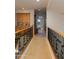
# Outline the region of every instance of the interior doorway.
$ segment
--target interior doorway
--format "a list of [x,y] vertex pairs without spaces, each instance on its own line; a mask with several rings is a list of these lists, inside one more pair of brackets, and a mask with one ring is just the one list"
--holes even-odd
[[45,8],[43,9],[37,9],[35,10],[34,23],[34,30],[35,34],[42,35],[44,35],[45,37],[46,33],[46,9]]

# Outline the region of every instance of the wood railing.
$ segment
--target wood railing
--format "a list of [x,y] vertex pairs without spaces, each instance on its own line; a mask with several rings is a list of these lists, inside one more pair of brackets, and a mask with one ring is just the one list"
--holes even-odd
[[27,46],[30,42],[33,36],[33,26],[25,29],[23,29],[19,30],[15,32],[15,50],[19,51],[17,52],[16,53],[16,59],[19,59],[17,57],[18,55],[21,56]]
[[54,50],[56,55],[58,59],[64,59],[64,36],[61,35],[55,31],[49,28],[48,29],[48,39],[51,46],[53,50]]

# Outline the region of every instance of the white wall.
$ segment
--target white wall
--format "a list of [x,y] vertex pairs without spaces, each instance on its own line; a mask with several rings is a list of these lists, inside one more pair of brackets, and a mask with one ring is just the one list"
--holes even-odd
[[32,10],[16,10],[16,13],[30,13],[30,25],[31,27],[34,23],[34,10],[30,9]]
[[[57,5],[59,5],[59,7],[61,8],[59,9],[56,7],[58,9],[54,10],[53,8],[55,8],[55,4],[53,4],[54,1],[51,0],[49,0],[49,2],[48,2],[48,6],[47,6],[47,27],[48,27],[56,31],[56,32],[64,32],[64,12],[63,12],[64,10],[63,7],[60,6],[58,3]],[[57,10],[60,10],[60,11],[57,11]],[[60,9],[62,9],[61,11]],[[56,2],[55,3],[56,3]]]
[[63,14],[59,14],[50,10],[47,10],[47,27],[48,27],[58,32],[64,32],[64,15]]

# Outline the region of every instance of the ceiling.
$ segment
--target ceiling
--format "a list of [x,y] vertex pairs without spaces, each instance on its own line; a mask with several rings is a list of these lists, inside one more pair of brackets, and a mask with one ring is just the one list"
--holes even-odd
[[24,8],[25,9],[32,9],[45,8],[47,6],[48,0],[41,0],[38,2],[35,1],[37,0],[15,0],[15,7],[16,9],[20,9]]
[[47,8],[50,10],[54,10],[52,11],[59,13],[64,14],[64,0],[49,0]]
[[35,9],[46,8],[47,6],[47,8],[52,10],[53,11],[64,14],[64,0],[41,0],[38,2],[35,1],[37,0],[15,0],[15,9],[18,10],[19,9],[20,10],[21,9],[22,11],[22,8],[27,9]]

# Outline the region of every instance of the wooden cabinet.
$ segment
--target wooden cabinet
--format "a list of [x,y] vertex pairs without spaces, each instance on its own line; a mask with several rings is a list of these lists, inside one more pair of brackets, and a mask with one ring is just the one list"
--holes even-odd
[[16,23],[15,21],[16,25],[16,29],[19,28],[19,29],[28,28],[30,25],[30,13],[16,13]]

